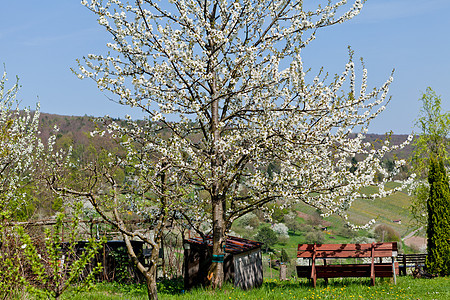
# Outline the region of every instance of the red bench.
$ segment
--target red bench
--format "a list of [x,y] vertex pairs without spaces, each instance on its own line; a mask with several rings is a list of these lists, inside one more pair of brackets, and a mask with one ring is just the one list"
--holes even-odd
[[[386,243],[358,244],[299,244],[298,247],[297,257],[309,259],[310,264],[307,266],[301,265],[297,266],[297,271],[298,277],[311,278],[314,288],[316,285],[317,278],[325,278],[326,282],[328,278],[351,277],[371,277],[371,285],[375,285],[375,277],[393,277],[396,285],[396,276],[399,273],[398,262],[396,262],[397,250],[397,242],[390,242]],[[355,260],[364,258],[370,261],[368,263],[330,264],[333,259],[345,259],[351,258]],[[392,262],[381,262],[382,257],[390,257]],[[317,265],[316,259],[323,259],[323,265]],[[380,262],[375,262],[377,257]]]

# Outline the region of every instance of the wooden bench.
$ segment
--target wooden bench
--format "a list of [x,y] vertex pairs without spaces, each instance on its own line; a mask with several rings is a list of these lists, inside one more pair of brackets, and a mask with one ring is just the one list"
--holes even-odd
[[406,272],[407,268],[424,267],[425,267],[425,263],[427,255],[428,254],[399,254],[398,257],[399,269],[400,275],[404,275],[408,274]]
[[[375,277],[393,277],[396,285],[396,276],[399,272],[398,265],[396,261],[397,251],[397,242],[391,242],[387,243],[357,244],[298,244],[297,258],[309,259],[310,266],[297,266],[297,271],[298,277],[311,278],[314,288],[316,285],[317,278],[325,278],[326,283],[328,278],[349,277],[371,277],[371,285],[375,285]],[[355,260],[363,259],[370,260],[366,263],[362,263],[356,262],[348,264],[328,264],[333,259],[348,259],[349,257]],[[383,257],[391,257],[391,262],[386,263],[381,262]],[[323,265],[317,265],[316,259],[323,259]],[[377,257],[380,262],[375,262]]]

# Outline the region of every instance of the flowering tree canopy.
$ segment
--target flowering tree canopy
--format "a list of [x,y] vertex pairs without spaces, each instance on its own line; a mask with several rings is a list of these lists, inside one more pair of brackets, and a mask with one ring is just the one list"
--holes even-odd
[[[20,217],[27,204],[27,195],[23,188],[31,183],[36,164],[35,159],[43,153],[44,146],[38,137],[39,113],[39,105],[33,115],[28,109],[19,110],[18,106],[18,102],[16,98],[19,87],[17,82],[8,89],[6,72],[4,72],[0,82],[0,209],[5,213],[10,213],[16,217]],[[50,139],[49,144],[51,146],[54,140]]]
[[[145,146],[158,152],[159,163],[176,169],[196,191],[204,191],[208,197],[191,197],[196,206],[203,208],[202,201],[210,207],[203,213],[208,215],[213,231],[213,254],[216,258],[211,270],[213,286],[220,286],[222,267],[220,261],[226,232],[235,219],[271,201],[279,201],[280,205],[301,201],[319,208],[326,214],[336,213],[344,216],[352,201],[360,196],[360,187],[378,184],[380,193],[370,197],[385,196],[384,184],[392,175],[381,167],[380,161],[385,153],[399,146],[391,146],[387,140],[379,151],[363,141],[369,122],[384,110],[389,86],[393,80],[391,76],[380,88],[368,89],[367,72],[362,63],[362,77],[357,88],[356,69],[351,51],[343,72],[331,79],[320,74],[309,81],[303,66],[301,52],[315,37],[318,29],[347,21],[357,15],[362,8],[362,1],[326,1],[313,10],[308,10],[302,1],[277,0],[209,1],[178,0],[170,1],[137,0],[134,6],[117,0],[103,1],[81,1],[89,9],[98,16],[98,21],[112,36],[112,42],[107,44],[111,51],[106,55],[91,54],[79,61],[78,78],[92,78],[100,89],[112,92],[121,104],[142,109],[156,125],[155,130],[170,132],[163,138],[149,140]],[[364,156],[352,173],[350,159],[357,154]],[[404,162],[396,162],[394,173]],[[269,163],[278,167],[268,172]],[[382,180],[377,182],[377,175],[381,174]]]

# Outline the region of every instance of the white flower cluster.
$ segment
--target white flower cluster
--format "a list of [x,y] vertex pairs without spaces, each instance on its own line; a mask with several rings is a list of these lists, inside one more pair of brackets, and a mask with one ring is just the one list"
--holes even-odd
[[277,223],[272,226],[273,231],[278,235],[278,236],[289,237],[288,232],[288,227],[283,223]]
[[[4,211],[8,210],[12,212],[22,209],[26,202],[26,194],[20,189],[29,184],[36,169],[36,159],[42,155],[44,151],[44,145],[38,137],[39,132],[38,128],[39,122],[39,104],[36,108],[36,112],[32,113],[27,108],[20,110],[18,106],[18,102],[16,98],[19,87],[17,82],[9,88],[7,86],[7,77],[5,72],[0,80],[0,179],[1,183],[0,188],[0,208]],[[53,140],[49,140],[49,146],[52,146]]]

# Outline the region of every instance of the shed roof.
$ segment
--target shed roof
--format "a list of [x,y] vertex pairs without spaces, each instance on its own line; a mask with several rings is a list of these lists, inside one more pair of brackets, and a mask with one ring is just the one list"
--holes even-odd
[[[227,253],[236,254],[248,251],[260,247],[264,244],[261,242],[255,241],[237,237],[232,236],[228,236],[226,241],[225,252]],[[194,244],[198,244],[200,245],[204,244],[202,237],[195,237],[186,240],[186,242]],[[208,246],[212,247],[212,236],[207,234],[206,238],[206,242]]]

